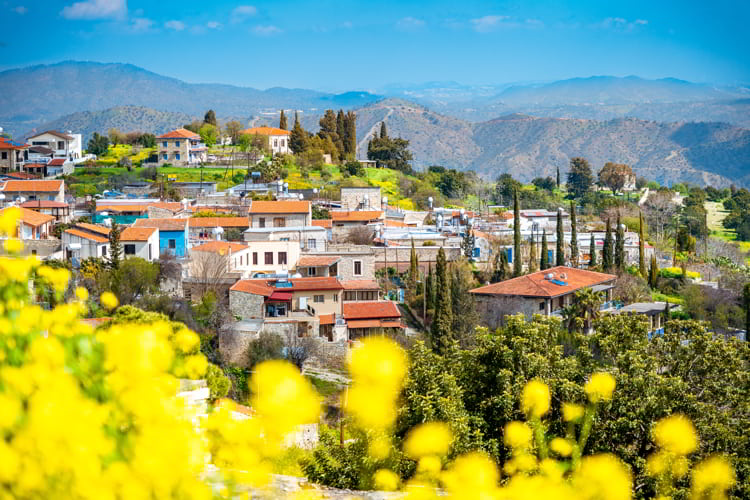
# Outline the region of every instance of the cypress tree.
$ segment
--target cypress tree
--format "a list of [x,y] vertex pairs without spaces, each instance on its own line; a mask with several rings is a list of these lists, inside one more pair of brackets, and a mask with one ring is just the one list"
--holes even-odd
[[433,306],[434,298],[434,278],[431,263],[429,263],[428,268],[428,274],[426,278],[425,291],[426,309],[430,310]]
[[520,259],[521,247],[521,240],[520,209],[517,188],[514,191],[514,237],[513,258],[514,276],[516,277],[522,275],[522,264]]
[[436,286],[435,309],[430,333],[432,349],[439,353],[443,353],[452,342],[452,311],[451,288],[450,276],[448,272],[445,255],[443,248],[441,247],[438,253],[436,268]]
[[645,280],[647,277],[647,273],[645,261],[645,251],[644,232],[644,228],[643,217],[642,212],[639,211],[639,270],[641,275]]
[[289,145],[292,150],[295,154],[299,154],[305,151],[307,147],[307,134],[301,125],[298,118],[298,115],[295,111],[295,118],[294,125],[290,134],[289,139]]
[[663,315],[663,320],[664,318],[663,324],[666,325],[666,324],[670,318],[670,308],[668,298],[665,301],[665,307]]
[[618,213],[616,234],[615,243],[615,264],[618,271],[623,271],[625,264],[624,240],[625,239],[623,226],[620,221],[620,217]]
[[562,210],[558,208],[557,216],[556,259],[556,266],[565,266],[564,245],[564,235],[562,217]]
[[557,166],[556,173],[556,186],[559,190],[560,186],[560,171],[559,166]]
[[536,244],[532,233],[530,240],[529,264],[529,272],[533,272],[537,271],[537,263]]
[[414,240],[412,237],[411,246],[410,262],[409,277],[409,289],[412,294],[416,295],[417,283],[419,274],[418,259],[415,248]]
[[382,139],[384,139],[388,137],[387,134],[387,130],[385,121],[383,121],[382,123],[381,121],[380,136],[378,136]]
[[287,130],[288,125],[287,123],[287,119],[285,115],[283,108],[280,112],[279,127],[279,128],[283,130]]
[[119,226],[116,222],[113,222],[108,238],[110,247],[109,252],[110,255],[109,260],[110,267],[113,269],[117,269],[122,258],[122,248],[120,242],[120,238],[121,232]]
[[743,304],[745,312],[746,320],[746,340],[748,334],[750,331],[750,283],[746,283],[743,288]]
[[610,219],[608,218],[607,220],[605,237],[604,242],[604,247],[602,253],[602,266],[605,271],[610,271],[613,265],[612,244],[613,243],[612,239]]
[[507,253],[505,249],[500,249],[495,257],[493,273],[491,280],[492,283],[500,282],[510,277],[510,270],[508,264]]
[[356,137],[356,114],[352,111],[348,111],[345,116],[344,150],[348,158],[354,158],[356,155],[357,142]]
[[541,245],[540,269],[541,270],[545,270],[549,268],[548,246],[546,234],[546,230],[543,228],[543,233]]
[[589,268],[593,268],[597,266],[596,246],[594,233],[592,231],[591,236],[590,243],[590,247],[589,251],[590,253]]
[[649,286],[653,289],[656,288],[658,277],[658,265],[656,255],[652,253],[650,264],[648,279]]
[[571,241],[570,245],[571,253],[571,261],[573,267],[579,267],[579,253],[577,239],[577,225],[576,216],[575,205],[573,201],[570,202],[571,214]]

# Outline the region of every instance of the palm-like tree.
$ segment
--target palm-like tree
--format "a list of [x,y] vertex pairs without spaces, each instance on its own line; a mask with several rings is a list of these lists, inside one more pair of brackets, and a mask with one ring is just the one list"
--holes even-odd
[[588,334],[593,330],[593,322],[598,318],[601,306],[604,300],[601,292],[596,292],[589,288],[575,292],[574,300],[572,304],[563,308],[562,314],[567,327],[570,332],[577,331]]

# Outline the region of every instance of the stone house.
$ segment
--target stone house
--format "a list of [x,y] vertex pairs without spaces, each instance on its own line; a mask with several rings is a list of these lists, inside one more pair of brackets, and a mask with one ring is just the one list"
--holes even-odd
[[26,144],[10,140],[0,136],[0,173],[18,172],[28,156],[28,150],[29,146]]
[[375,265],[375,254],[371,247],[363,245],[330,245],[326,251],[320,251],[303,253],[297,265],[297,271],[304,276],[320,276],[320,272],[324,276],[336,276],[342,281],[374,279]]
[[306,227],[312,225],[312,211],[310,201],[252,201],[248,211],[250,218],[250,228],[265,228]]
[[202,143],[199,135],[184,128],[180,128],[156,137],[156,144],[158,151],[158,164],[159,166],[169,163],[176,166],[182,166],[199,163],[206,160],[207,147]]
[[358,211],[362,210],[369,211],[382,211],[381,187],[342,187],[340,191],[341,208],[346,211]]
[[57,223],[66,223],[70,221],[70,207],[68,203],[48,200],[33,200],[31,201],[27,201],[21,204],[20,207],[54,217]]

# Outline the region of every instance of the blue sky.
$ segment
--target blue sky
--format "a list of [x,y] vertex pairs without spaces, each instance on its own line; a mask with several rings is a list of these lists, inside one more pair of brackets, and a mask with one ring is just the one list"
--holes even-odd
[[393,82],[455,81],[468,84],[497,84],[510,82],[545,81],[592,75],[636,75],[648,78],[675,77],[700,82],[750,84],[750,37],[746,34],[750,13],[750,1],[636,0],[535,1],[481,2],[468,0],[427,2],[386,0],[361,2],[219,0],[195,2],[181,0],[0,0],[0,18],[4,20],[0,40],[0,69],[70,60],[131,63],[155,72],[193,82],[215,82],[263,88],[278,86],[327,90],[374,89]]

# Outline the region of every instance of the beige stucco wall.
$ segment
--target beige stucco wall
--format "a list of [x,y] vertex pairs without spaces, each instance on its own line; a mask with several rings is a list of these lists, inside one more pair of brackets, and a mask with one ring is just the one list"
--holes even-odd
[[260,219],[265,219],[265,228],[274,227],[274,218],[280,218],[284,219],[284,227],[299,227],[311,225],[311,217],[307,214],[275,214],[269,213],[267,214],[251,214],[250,219],[251,227],[256,228],[262,227],[260,224]]

